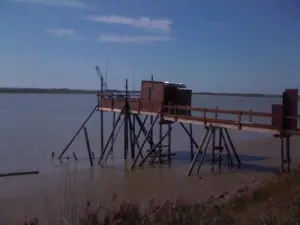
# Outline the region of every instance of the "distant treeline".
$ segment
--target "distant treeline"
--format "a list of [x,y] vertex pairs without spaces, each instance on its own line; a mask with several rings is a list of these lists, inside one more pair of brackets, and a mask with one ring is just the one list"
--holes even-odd
[[[52,88],[53,89],[37,88],[0,88],[0,93],[19,93],[24,94],[41,93],[45,93],[52,94],[50,93],[57,94],[94,94],[99,93],[99,90],[91,90],[73,89],[62,88],[58,89]],[[109,90],[108,92],[120,93],[124,93],[124,91],[116,90]],[[129,91],[130,93],[137,92],[139,91]]]
[[203,92],[195,92],[192,94],[207,95],[224,96],[233,96],[250,97],[272,97],[276,98],[281,97],[281,95],[275,94],[266,94],[250,93],[219,93]]
[[[90,90],[74,89],[60,88],[58,89],[54,88],[50,89],[40,88],[0,88],[0,93],[15,93],[28,94],[33,93],[62,94],[94,94],[99,93],[99,90]],[[231,96],[252,97],[272,97],[277,98],[282,96],[280,95],[272,94],[268,94],[248,93],[222,93],[202,92],[195,92],[193,94],[201,95],[205,95],[226,96]],[[119,93],[124,93],[124,90],[120,90],[110,89],[112,90],[108,90],[108,92]],[[141,91],[128,91],[131,93],[138,93]]]

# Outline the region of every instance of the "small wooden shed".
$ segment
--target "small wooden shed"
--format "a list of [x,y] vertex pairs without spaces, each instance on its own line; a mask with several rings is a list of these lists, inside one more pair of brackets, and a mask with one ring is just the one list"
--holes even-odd
[[[143,80],[141,86],[141,101],[148,105],[155,105],[157,109],[153,109],[150,111],[158,111],[161,105],[170,105],[191,106],[192,96],[192,91],[186,88],[184,84],[159,81],[151,81]],[[177,110],[176,114],[190,115],[190,111]],[[166,112],[171,112],[167,109],[165,109]],[[147,104],[148,103],[154,103],[152,104]]]

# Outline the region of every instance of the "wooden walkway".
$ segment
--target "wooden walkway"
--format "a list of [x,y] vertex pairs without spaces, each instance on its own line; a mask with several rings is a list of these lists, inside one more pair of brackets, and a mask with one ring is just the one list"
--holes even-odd
[[[212,126],[221,127],[231,129],[246,131],[259,132],[263,132],[273,134],[279,134],[282,130],[275,125],[271,123],[272,119],[277,116],[274,114],[265,112],[243,111],[232,110],[214,109],[202,108],[198,107],[176,106],[177,109],[182,110],[189,110],[193,112],[202,112],[204,116],[182,115],[177,115],[169,113],[161,113],[161,117],[166,121],[186,123],[197,124],[207,126],[211,125]],[[137,110],[131,109],[131,114],[144,115],[156,116],[159,112],[154,112],[141,110]],[[102,107],[97,108],[99,111],[114,112],[121,112],[122,108]],[[234,115],[238,118],[236,120],[228,119],[222,119],[217,117],[221,115]],[[264,118],[271,121],[269,123],[262,123],[252,122],[253,120],[259,118]],[[292,130],[287,130],[285,131],[293,135],[300,135],[300,129],[296,129]],[[206,115],[209,113],[214,115],[214,117]],[[167,109],[171,107],[165,106],[163,108]],[[295,120],[299,120],[300,117],[298,116]],[[244,118],[247,116],[248,120]]]

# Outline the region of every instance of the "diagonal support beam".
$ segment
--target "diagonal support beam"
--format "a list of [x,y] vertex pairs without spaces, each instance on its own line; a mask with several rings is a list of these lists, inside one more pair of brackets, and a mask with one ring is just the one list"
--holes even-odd
[[[212,163],[211,170],[213,170],[217,162],[218,164],[219,162],[219,169],[221,169],[222,162],[223,158],[222,155],[225,149],[227,153],[228,166],[232,166],[233,164],[232,156],[231,152],[233,152],[235,156],[237,163],[238,167],[240,164],[240,159],[238,155],[232,142],[231,138],[227,129],[225,128],[220,127],[208,126],[209,127],[205,127],[206,131],[202,142],[198,149],[198,151],[192,162],[192,163],[186,176],[190,176],[198,159],[198,156],[201,154],[201,157],[197,171],[197,173],[199,173],[205,158],[206,154],[209,144],[211,144],[212,152]],[[202,154],[199,152],[203,149],[204,143],[206,143],[204,148],[202,152]],[[216,142],[217,137],[218,138],[218,142],[216,144]],[[215,156],[215,151],[218,151],[216,155]],[[209,139],[208,137],[209,134]]]
[[147,154],[142,160],[139,164],[138,167],[142,166],[150,155],[154,152],[156,153],[155,154],[153,160],[153,162],[158,155],[157,152],[155,152],[156,148],[160,146],[161,144],[166,138],[170,133],[172,129],[172,128],[171,126],[168,130],[162,137],[150,150]]
[[193,143],[198,150],[199,146],[195,140],[190,132],[181,121],[180,123],[181,127],[182,127],[190,138]]
[[207,128],[206,127],[206,132],[203,138],[201,143],[198,147],[196,154],[194,157],[193,161],[192,162],[188,171],[187,176],[190,176],[193,170],[198,158],[200,154],[203,155],[202,151],[203,145],[204,145],[206,140],[209,133],[209,129]]
[[[105,162],[106,162],[110,154],[113,150],[113,146],[115,142],[122,127],[124,123],[125,119],[124,117],[116,133],[112,138],[111,143],[111,145],[109,149],[107,154],[106,155],[104,163]],[[109,143],[109,140],[108,141]]]
[[149,137],[152,130],[155,124],[160,116],[161,112],[161,109],[159,109],[159,111],[156,116],[149,130],[145,136],[145,138],[141,145],[141,148],[140,148],[138,153],[133,162],[131,168],[132,170],[135,167],[139,157],[141,156],[142,152],[142,150],[144,146],[145,145],[148,138]]
[[100,158],[98,162],[99,165],[103,159],[109,144],[112,139],[114,135],[114,131],[115,131],[118,124],[120,121],[122,113],[123,114],[126,107],[126,104],[124,104],[121,111],[118,116],[113,128],[113,129],[105,146],[101,154]]
[[92,112],[91,112],[83,123],[77,131],[73,137],[63,150],[59,156],[59,159],[63,158],[62,157],[74,141],[80,132],[85,126],[86,124],[92,116],[98,107],[99,105],[97,102],[97,105],[93,108]]
[[[140,127],[140,131],[144,134],[145,138],[148,132],[146,128],[145,127],[145,123],[142,123],[142,122],[138,115],[135,115],[137,121]],[[153,130],[152,132],[150,128],[150,132],[148,138],[147,136],[147,141],[151,147],[152,146],[154,145],[152,134],[153,136]],[[143,121],[146,122],[146,120]]]
[[238,167],[241,165],[241,161],[238,154],[237,153],[237,152],[232,140],[227,128],[223,128],[226,136],[229,142],[229,144],[232,150],[237,161]]

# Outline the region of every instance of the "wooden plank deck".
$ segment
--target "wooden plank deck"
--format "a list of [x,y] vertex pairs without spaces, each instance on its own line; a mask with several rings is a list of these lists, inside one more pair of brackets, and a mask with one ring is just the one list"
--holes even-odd
[[[174,115],[166,113],[163,113],[163,119],[169,121],[176,122],[189,123],[209,126],[209,125],[221,127],[231,129],[246,131],[261,132],[273,134],[277,134],[280,132],[273,126],[268,124],[256,123],[246,121],[242,121],[240,122],[236,120],[221,119],[208,117],[193,116],[185,115]],[[144,115],[150,115],[155,116],[159,113],[157,112],[152,112],[140,110],[131,110],[129,111],[133,114]],[[114,112],[121,112],[121,108],[103,107],[99,107],[98,109],[99,111]]]

